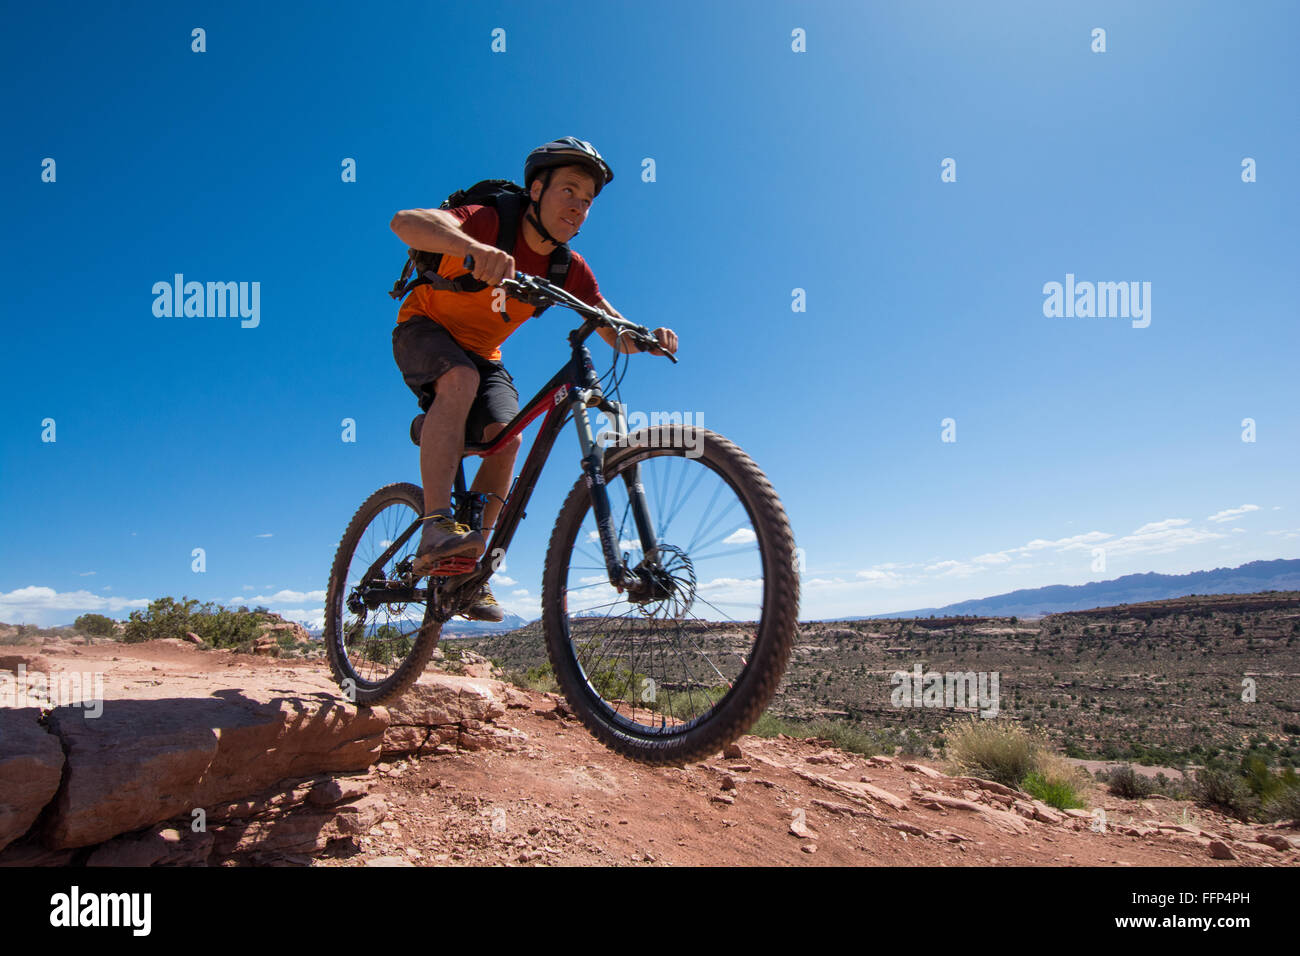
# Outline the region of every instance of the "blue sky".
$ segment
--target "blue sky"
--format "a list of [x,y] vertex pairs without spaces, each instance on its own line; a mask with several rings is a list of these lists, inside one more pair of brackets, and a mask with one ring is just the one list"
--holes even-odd
[[[520,178],[528,149],[565,134],[594,141],[616,172],[576,241],[607,296],[629,319],[679,332],[681,364],[637,356],[622,388],[631,409],[690,412],[749,451],[780,492],[804,555],[802,615],[809,618],[890,612],[1053,583],[1078,584],[1138,571],[1178,573],[1300,553],[1300,389],[1297,385],[1297,7],[1282,3],[509,3],[453,4],[133,4],[122,10],[56,2],[13,9],[0,40],[4,101],[2,270],[6,366],[0,427],[0,620],[54,625],[91,610],[119,617],[161,595],[268,606],[304,621],[318,620],[333,552],[354,509],[379,485],[420,477],[406,427],[416,407],[391,357],[392,285],[406,252],[387,224],[397,209],[427,206],[483,177]],[[509,608],[536,617],[545,541],[577,468],[576,441],[563,434],[494,590]],[[155,317],[151,288],[181,272],[188,280],[260,283],[257,327],[233,318]],[[1150,283],[1149,326],[1124,317],[1046,317],[1044,285],[1076,281]],[[555,308],[508,339],[503,357],[526,399],[565,359],[566,314]],[[207,52],[191,52],[192,28],[205,29]],[[341,441],[343,418],[356,420],[357,442]],[[343,159],[356,160],[357,182],[342,182]],[[491,51],[493,29],[505,29],[506,52]],[[1256,182],[1241,181],[1244,158],[1255,160]],[[1093,52],[1093,29],[1105,29],[1106,52]]]

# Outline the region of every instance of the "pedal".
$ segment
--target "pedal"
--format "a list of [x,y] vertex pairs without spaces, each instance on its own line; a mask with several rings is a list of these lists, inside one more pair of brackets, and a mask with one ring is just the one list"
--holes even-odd
[[454,576],[473,572],[478,567],[478,559],[463,554],[442,559],[433,566],[429,572],[430,576]]

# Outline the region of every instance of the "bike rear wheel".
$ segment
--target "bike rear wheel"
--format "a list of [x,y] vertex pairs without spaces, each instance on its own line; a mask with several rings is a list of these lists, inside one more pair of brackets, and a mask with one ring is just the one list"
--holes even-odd
[[[596,738],[623,755],[649,764],[681,764],[710,757],[748,730],[775,696],[797,634],[798,590],[792,531],[776,493],[757,465],[731,441],[704,429],[669,425],[635,431],[624,446],[606,451],[605,477],[619,549],[631,567],[649,570],[660,584],[651,596],[618,592],[609,582],[585,477],[574,484],[551,536],[543,582],[543,625],[554,676],[573,709]],[[628,489],[636,466],[659,547],[656,556],[642,556]]]
[[[361,577],[423,512],[423,492],[412,483],[394,483],[376,491],[362,504],[346,528],[334,558],[326,598],[324,637],[329,664],[347,699],[361,706],[375,706],[397,700],[422,673],[440,636],[441,624],[428,608],[427,590],[411,588],[410,570],[420,538],[418,530],[364,582]],[[381,602],[374,596],[391,586],[395,599]]]

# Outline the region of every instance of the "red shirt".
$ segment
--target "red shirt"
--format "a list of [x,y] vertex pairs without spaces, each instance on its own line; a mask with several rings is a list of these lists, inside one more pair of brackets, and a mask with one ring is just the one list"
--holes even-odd
[[[413,315],[425,315],[443,325],[462,347],[490,360],[501,359],[500,345],[535,311],[532,306],[511,298],[504,299],[509,322],[502,313],[492,308],[500,291],[493,286],[475,293],[449,292],[424,284],[412,290],[400,308],[397,322],[404,322]],[[447,210],[462,223],[463,231],[473,239],[492,246],[496,238],[499,220],[496,210],[488,206],[471,205]],[[579,253],[573,252],[564,288],[589,305],[598,305],[602,297],[593,273]],[[518,272],[545,277],[549,269],[549,254],[536,253],[527,245],[521,220],[512,254]],[[467,274],[462,260],[450,255],[443,255],[437,273],[450,279]]]

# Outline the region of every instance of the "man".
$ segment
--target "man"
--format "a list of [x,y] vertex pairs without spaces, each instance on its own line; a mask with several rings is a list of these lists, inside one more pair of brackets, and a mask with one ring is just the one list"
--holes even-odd
[[[481,533],[454,521],[449,496],[465,441],[492,441],[518,412],[518,393],[501,360],[500,344],[534,312],[532,306],[510,299],[504,300],[493,287],[517,272],[546,276],[553,251],[576,236],[600,190],[614,178],[611,169],[589,143],[568,136],[535,149],[526,160],[524,183],[530,203],[519,224],[513,255],[494,246],[500,221],[495,208],[473,205],[446,210],[414,209],[398,211],[389,225],[410,248],[443,254],[437,273],[448,280],[465,275],[464,256],[473,255],[473,278],[487,286],[473,293],[417,284],[401,307],[393,335],[394,356],[405,380],[427,411],[421,431],[420,463],[426,513],[413,573],[422,578],[441,559],[461,555],[481,557],[508,490],[521,440],[518,435],[497,453],[483,458],[470,490],[491,495],[484,508]],[[581,256],[573,251],[564,287],[579,299],[622,317],[600,293],[595,277]],[[476,620],[501,621],[505,616],[486,583],[466,616]],[[654,353],[675,352],[679,344],[674,331],[661,327],[653,332],[661,347]],[[603,328],[597,331],[612,347],[617,342],[613,332]],[[618,345],[623,353],[639,350],[625,339]]]

